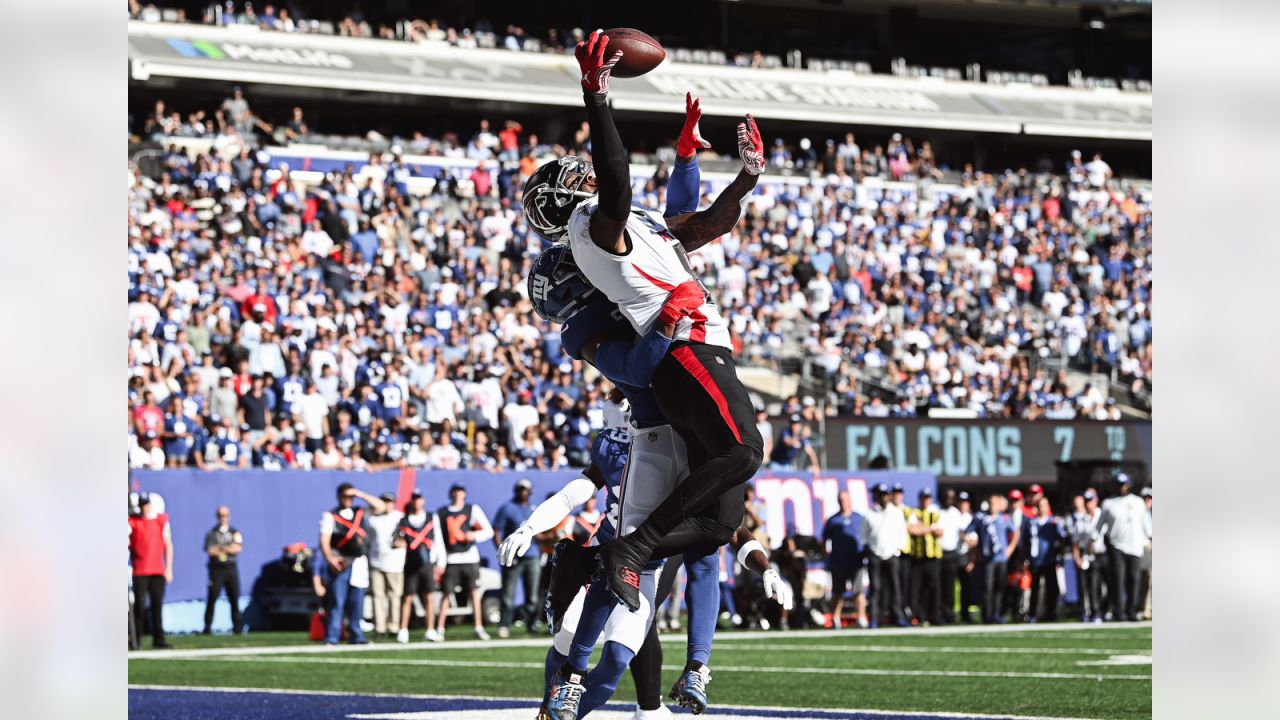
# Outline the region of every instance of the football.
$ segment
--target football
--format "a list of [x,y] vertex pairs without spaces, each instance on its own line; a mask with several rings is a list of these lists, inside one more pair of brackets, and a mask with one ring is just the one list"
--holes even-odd
[[616,50],[622,50],[624,54],[612,73],[613,77],[626,78],[637,77],[651,71],[664,60],[666,53],[660,43],[648,34],[638,30],[629,28],[616,28],[603,31],[609,39],[608,51],[610,55]]

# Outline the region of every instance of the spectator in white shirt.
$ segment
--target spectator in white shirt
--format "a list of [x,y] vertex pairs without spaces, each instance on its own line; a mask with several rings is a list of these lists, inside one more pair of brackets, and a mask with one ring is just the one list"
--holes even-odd
[[964,532],[973,519],[969,511],[969,493],[962,492],[958,494],[954,489],[947,489],[942,496],[942,509],[937,525],[943,530],[938,542],[943,553],[941,573],[941,598],[943,623],[949,624],[955,622],[954,611],[956,603],[956,592],[958,581],[963,582],[962,573],[967,558],[967,548],[962,541]]
[[148,432],[136,438],[129,451],[129,464],[131,469],[145,469],[160,470],[164,468],[166,463],[165,454],[161,448],[157,435],[153,432]]
[[901,552],[907,541],[908,535],[905,517],[901,509],[889,501],[889,487],[882,483],[874,489],[875,505],[866,513],[861,532],[861,543],[868,558],[868,573],[872,588],[870,607],[870,627],[877,627],[886,614],[891,615],[894,623],[904,627],[906,623],[903,611],[900,563]]
[[1081,598],[1081,622],[1102,622],[1103,612],[1101,604],[1104,569],[1107,560],[1105,543],[1099,527],[1101,516],[1097,493],[1092,489],[1087,489],[1084,494],[1073,499],[1076,506],[1069,520],[1068,529],[1072,544],[1072,557],[1077,573],[1077,584]]
[[293,409],[293,415],[302,422],[305,438],[304,442],[306,450],[314,453],[323,448],[323,438],[329,434],[328,419],[329,406],[326,400],[320,395],[314,382],[308,382],[305,394],[295,402]]
[[435,377],[426,389],[426,405],[425,420],[436,431],[447,419],[452,426],[457,424],[457,414],[465,409],[461,396],[454,381],[446,377],[446,367],[444,363],[437,363]]
[[[395,507],[395,493],[387,492],[380,495],[381,506],[373,506],[374,513],[368,520],[371,535],[368,548],[370,571],[370,586],[374,607],[375,633],[379,635],[391,635],[402,626],[400,617],[404,578],[406,548],[394,546],[398,528],[404,514]],[[390,627],[386,624],[390,614]]]
[[1119,473],[1114,480],[1118,494],[1104,502],[1101,509],[1102,517],[1100,523],[1107,541],[1111,569],[1110,596],[1113,620],[1138,620],[1138,600],[1141,562],[1151,535],[1150,520],[1143,500],[1131,492],[1132,486],[1130,477],[1124,473]]

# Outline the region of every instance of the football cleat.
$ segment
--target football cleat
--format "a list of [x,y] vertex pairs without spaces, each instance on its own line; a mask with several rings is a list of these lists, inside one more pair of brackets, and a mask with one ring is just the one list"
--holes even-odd
[[649,553],[644,553],[625,536],[603,546],[600,553],[600,561],[604,579],[611,593],[633,613],[641,608],[640,595],[640,574],[648,558]]
[[552,720],[577,720],[579,703],[585,690],[583,675],[571,671],[567,676],[561,671],[557,671],[552,682],[546,707],[548,717]]
[[566,538],[558,542],[553,549],[550,563],[551,573],[548,592],[544,604],[548,624],[552,634],[559,630],[564,616],[580,589],[590,581],[590,576],[595,563],[597,548],[584,548],[571,539]]
[[693,714],[700,714],[705,711],[708,703],[706,687],[711,678],[709,669],[705,665],[697,670],[686,668],[669,693],[670,698],[677,701],[681,707],[690,709]]

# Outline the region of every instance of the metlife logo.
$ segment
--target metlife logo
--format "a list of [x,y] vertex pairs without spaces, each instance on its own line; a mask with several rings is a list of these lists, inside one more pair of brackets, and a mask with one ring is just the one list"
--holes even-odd
[[222,60],[245,61],[275,65],[348,70],[355,65],[348,56],[317,49],[270,48],[260,47],[238,42],[215,43],[205,40],[188,41],[170,38],[166,42],[183,57]]

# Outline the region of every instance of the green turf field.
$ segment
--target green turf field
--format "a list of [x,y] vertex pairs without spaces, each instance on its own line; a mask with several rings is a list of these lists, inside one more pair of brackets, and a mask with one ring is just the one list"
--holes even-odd
[[[1124,720],[1152,717],[1151,626],[1040,625],[996,628],[966,628],[823,632],[719,633],[712,655],[712,702],[726,705],[962,712]],[[129,658],[130,684],[303,689],[533,698],[539,696],[547,640],[515,634],[511,641],[456,642],[471,635],[464,630],[453,630],[450,641],[440,645],[383,643],[362,648],[323,649],[306,643],[302,635],[266,633],[237,637],[174,638],[178,651],[132,653]],[[673,681],[683,662],[683,635],[664,636],[667,660],[663,680]],[[624,702],[635,697],[627,677],[614,698]]]

